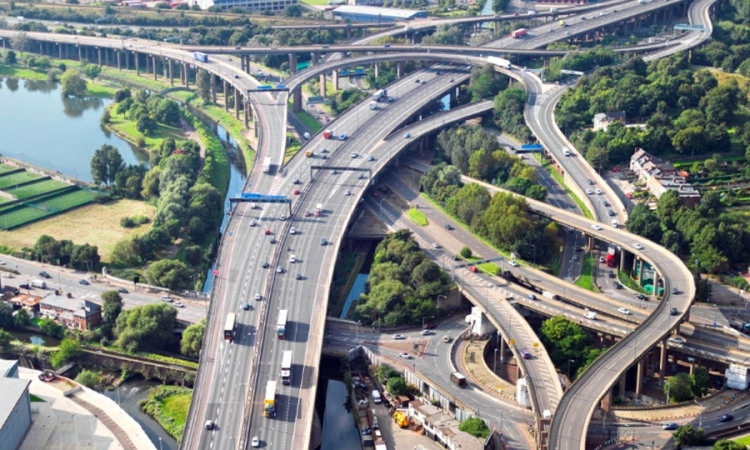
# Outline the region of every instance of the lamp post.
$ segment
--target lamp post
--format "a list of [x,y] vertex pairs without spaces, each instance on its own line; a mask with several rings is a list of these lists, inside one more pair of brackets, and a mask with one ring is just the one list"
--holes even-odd
[[499,348],[495,348],[494,353],[494,362],[493,371],[496,375],[497,357]]
[[162,442],[162,438],[160,436],[159,438],[160,450],[163,450]]
[[567,376],[569,381],[570,379],[570,364],[571,362],[575,362],[575,360],[571,359],[569,359],[567,363]]
[[440,298],[442,297],[446,299],[447,299],[447,296],[443,295],[438,295],[437,298],[437,318],[439,321],[440,303]]

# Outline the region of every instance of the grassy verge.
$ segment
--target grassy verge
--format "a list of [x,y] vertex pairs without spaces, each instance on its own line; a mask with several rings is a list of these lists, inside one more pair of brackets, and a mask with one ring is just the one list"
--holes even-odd
[[179,442],[181,441],[190,404],[192,395],[192,389],[176,386],[158,386],[151,391],[146,399],[139,401],[141,409],[156,420],[162,427],[166,431]]
[[594,282],[595,281],[594,274],[596,263],[594,256],[590,254],[586,254],[583,258],[581,274],[574,284],[577,286],[597,293],[601,292]]
[[321,130],[324,127],[311,115],[305,111],[298,112],[293,112],[302,123],[314,134]]
[[131,353],[114,346],[104,346],[95,342],[85,343],[85,348],[94,349],[100,349],[108,351],[112,353],[117,353],[127,357],[128,356],[136,356],[141,358],[145,358],[164,363],[179,365],[185,367],[192,368],[197,370],[198,366],[198,362],[163,355],[145,352],[135,352]]
[[550,164],[550,163],[542,158],[541,154],[535,152],[534,156],[541,162],[543,168],[547,170],[550,174],[574,201],[582,212],[585,217],[593,220],[594,218],[591,212],[577,195],[573,193],[571,189],[566,184],[563,178]]
[[643,294],[650,295],[650,293],[646,291],[642,286],[625,271],[618,270],[617,273],[619,282],[624,286],[632,290]]
[[408,210],[407,214],[410,219],[416,223],[421,226],[428,226],[429,222],[425,214],[413,207]]
[[126,140],[132,143],[136,143],[143,138],[148,148],[158,148],[164,140],[169,138],[173,139],[177,142],[187,139],[180,128],[158,123],[155,132],[148,136],[145,136],[137,130],[135,121],[128,119],[122,114],[117,114],[114,108],[109,108],[111,116],[110,123],[106,126],[116,134]]
[[198,181],[204,181],[212,185],[224,196],[228,189],[230,178],[230,165],[227,153],[218,137],[199,119],[186,111],[184,111],[185,118],[192,123],[202,142],[205,149],[205,161],[203,169]]
[[284,165],[301,149],[302,144],[291,134],[287,132],[287,144],[285,150]]

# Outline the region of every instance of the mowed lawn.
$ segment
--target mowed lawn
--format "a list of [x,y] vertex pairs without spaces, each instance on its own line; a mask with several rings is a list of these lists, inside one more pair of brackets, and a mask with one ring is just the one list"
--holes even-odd
[[4,190],[5,188],[14,186],[21,183],[25,183],[34,180],[40,179],[42,176],[26,171],[22,171],[6,175],[0,175],[0,190]]
[[56,210],[63,210],[71,208],[93,201],[97,194],[93,192],[82,189],[70,192],[37,202],[33,201],[34,205],[41,205],[49,207]]
[[[67,239],[79,245],[87,243],[97,246],[103,261],[107,261],[117,241],[134,233],[143,233],[149,228],[150,224],[142,225],[132,229],[127,229],[120,226],[120,218],[138,214],[153,218],[155,209],[144,202],[124,199],[106,205],[92,204],[7,232],[0,232],[0,244],[16,249],[20,249],[24,247],[33,247],[40,235],[45,234],[53,237],[58,240]],[[30,207],[23,210],[34,211]]]
[[16,188],[5,189],[6,192],[20,199],[23,199],[35,195],[50,192],[70,186],[69,184],[59,181],[51,179],[49,179]]
[[111,118],[109,125],[116,133],[124,137],[132,142],[136,142],[140,137],[144,137],[147,147],[154,148],[158,147],[164,139],[171,138],[178,142],[186,139],[185,135],[179,128],[158,124],[154,133],[150,136],[143,136],[136,128],[136,123],[129,120],[125,120],[123,116],[115,114],[113,108],[110,108]]

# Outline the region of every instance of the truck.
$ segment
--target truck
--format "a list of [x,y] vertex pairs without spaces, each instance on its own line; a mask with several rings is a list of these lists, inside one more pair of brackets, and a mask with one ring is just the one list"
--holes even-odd
[[233,341],[236,329],[236,313],[232,312],[227,314],[224,330],[224,339],[229,341]]
[[377,110],[378,108],[378,102],[376,101],[371,101],[369,104],[370,110]]
[[305,151],[305,156],[309,158],[314,157],[314,151],[311,149],[309,149]]
[[549,291],[543,291],[542,295],[547,298],[555,300],[559,297],[555,294]]
[[291,385],[292,367],[292,361],[293,351],[284,351],[282,357],[282,361],[280,374],[283,385]]
[[372,95],[373,100],[378,101],[385,100],[387,97],[387,91],[386,89],[382,89],[377,91]]
[[492,64],[505,69],[510,69],[511,65],[510,61],[500,58],[492,56],[491,56],[487,58],[488,63]]
[[609,245],[605,261],[607,267],[613,267],[611,268],[617,267],[617,247],[614,245]]
[[264,416],[267,417],[274,418],[276,415],[276,401],[277,385],[276,381],[268,381],[266,387],[264,405]]
[[321,216],[323,209],[323,205],[324,204],[320,203],[318,205],[317,203],[315,210],[314,215],[318,217]]
[[194,59],[201,62],[206,63],[209,61],[209,58],[207,54],[199,52],[194,52],[193,55]]
[[324,139],[331,139],[333,135],[333,131],[329,129],[323,132],[323,135]]
[[567,23],[563,20],[560,20],[559,23],[559,25],[563,27],[567,27]]
[[552,8],[551,10],[550,8],[550,13],[553,14],[553,15],[558,13],[558,9],[556,8]]
[[278,340],[285,340],[285,336],[288,316],[288,310],[280,310],[278,319],[276,331]]
[[527,30],[525,28],[521,28],[512,32],[512,37],[518,39],[516,38],[520,38],[526,35],[527,34]]
[[44,280],[38,279],[33,279],[31,283],[31,286],[36,288],[45,289],[47,288],[46,282]]
[[263,173],[268,173],[270,172],[271,164],[271,158],[269,157],[265,157],[263,164]]

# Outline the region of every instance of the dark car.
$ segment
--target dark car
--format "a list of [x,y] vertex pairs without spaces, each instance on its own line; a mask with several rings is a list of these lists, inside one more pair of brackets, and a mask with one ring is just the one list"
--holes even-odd
[[621,289],[622,286],[617,282],[613,282],[613,285],[615,289]]
[[250,305],[248,303],[244,303],[242,306],[243,310],[248,310],[250,309]]
[[30,289],[30,286],[31,285],[23,283],[25,284],[21,284],[20,283],[19,288],[24,289],[28,289],[26,290]]
[[118,292],[123,294],[127,294],[128,292],[128,290],[124,288],[121,287],[117,289]]
[[264,269],[269,267],[269,263],[267,262],[263,262],[262,264],[262,268],[264,268]]
[[643,294],[638,294],[637,297],[640,300],[647,301],[647,297]]
[[615,276],[614,272],[610,270],[608,273],[608,277],[611,278],[615,278]]
[[670,310],[670,315],[677,315],[678,313],[677,309],[673,307]]
[[446,230],[451,230],[454,228],[451,225],[446,223],[444,227],[445,227]]
[[436,328],[436,324],[435,323],[427,322],[424,325],[424,329],[432,330],[432,329]]
[[77,282],[82,285],[88,285],[90,284],[87,280],[83,279],[81,279]]
[[51,275],[44,271],[40,272],[39,271],[39,276],[44,277],[42,278],[47,278],[47,279],[51,278]]
[[719,422],[728,422],[733,420],[734,419],[733,415],[729,414],[725,414],[720,417]]

